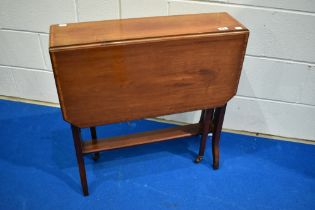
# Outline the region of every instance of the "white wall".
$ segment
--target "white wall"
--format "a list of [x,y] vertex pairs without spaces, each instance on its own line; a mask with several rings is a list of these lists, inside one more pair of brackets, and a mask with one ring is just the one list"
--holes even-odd
[[[225,128],[270,134],[303,139],[315,140],[315,0],[280,0],[276,1],[248,0],[191,1],[177,0],[30,0],[26,1],[18,0],[0,0],[0,95],[13,96],[51,102],[58,102],[51,67],[48,51],[48,30],[50,24],[108,19],[169,15],[195,13],[227,11],[247,26],[251,31],[249,43],[238,93],[236,97],[229,102],[224,126]],[[168,119],[179,120],[187,122],[197,121],[199,117],[199,111],[191,113],[162,117]]]

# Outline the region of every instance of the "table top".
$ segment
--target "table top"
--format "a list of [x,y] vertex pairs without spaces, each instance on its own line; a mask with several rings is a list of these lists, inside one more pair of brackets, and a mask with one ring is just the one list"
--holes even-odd
[[183,112],[219,107],[227,103],[236,93],[246,47],[249,31],[243,26],[226,13],[214,13],[177,16],[143,18],[119,20],[101,21],[52,26],[50,36],[50,54],[60,102],[64,119],[69,122],[79,127],[88,127]]
[[205,13],[203,14],[183,15],[167,16],[138,18],[115,20],[111,20],[88,22],[75,23],[52,25],[50,28],[50,48],[60,48],[68,46],[73,46],[95,44],[102,44],[112,42],[119,42],[131,40],[135,40],[153,38],[168,37],[197,34],[222,33],[236,31],[247,31],[246,27],[245,27],[227,13]]

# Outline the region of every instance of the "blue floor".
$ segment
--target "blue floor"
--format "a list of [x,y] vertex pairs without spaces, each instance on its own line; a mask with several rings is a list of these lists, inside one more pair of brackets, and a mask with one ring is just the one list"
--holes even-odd
[[[0,100],[0,210],[19,209],[28,209],[32,210],[41,209],[97,209],[134,210],[169,209],[291,209],[297,210],[306,209],[315,209],[315,146],[226,133],[222,133],[221,150],[221,168],[215,172],[211,167],[211,152],[209,140],[206,156],[202,163],[197,165],[192,162],[198,150],[199,137],[189,138],[123,149],[101,153],[101,159],[95,164],[89,155],[85,157],[90,195],[86,197],[82,196],[78,170],[69,125],[62,120],[60,109],[22,103]],[[99,136],[103,137],[168,127],[172,125],[150,121],[142,120],[100,127],[98,127]],[[88,138],[88,132],[84,128],[83,133],[84,138]]]

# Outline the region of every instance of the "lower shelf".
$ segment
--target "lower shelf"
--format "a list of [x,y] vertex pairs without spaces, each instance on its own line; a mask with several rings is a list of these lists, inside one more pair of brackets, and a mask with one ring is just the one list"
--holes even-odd
[[90,141],[86,142],[83,142],[83,146],[82,149],[84,154],[114,149],[133,146],[138,145],[149,143],[157,142],[185,137],[193,136],[199,134],[201,131],[201,124],[197,123],[198,124],[193,124],[181,126],[178,126],[170,128],[156,130],[123,136],[114,137],[103,139],[98,139],[96,144],[94,144]]

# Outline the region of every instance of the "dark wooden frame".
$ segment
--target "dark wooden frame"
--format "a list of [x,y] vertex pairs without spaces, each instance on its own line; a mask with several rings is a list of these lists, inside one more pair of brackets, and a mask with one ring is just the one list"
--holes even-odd
[[81,128],[71,124],[72,131],[77,160],[79,168],[80,177],[83,193],[86,197],[89,194],[84,161],[84,155],[92,153],[95,161],[100,157],[99,152],[114,149],[144,144],[169,140],[201,134],[200,149],[194,163],[199,163],[203,158],[205,151],[207,138],[209,133],[212,133],[212,143],[213,165],[214,170],[219,168],[219,148],[220,136],[226,107],[226,103],[224,106],[220,107],[202,110],[199,123],[158,130],[133,134],[125,136],[115,137],[104,139],[97,139],[96,127],[92,127],[90,128],[92,140],[83,142],[81,136]]

